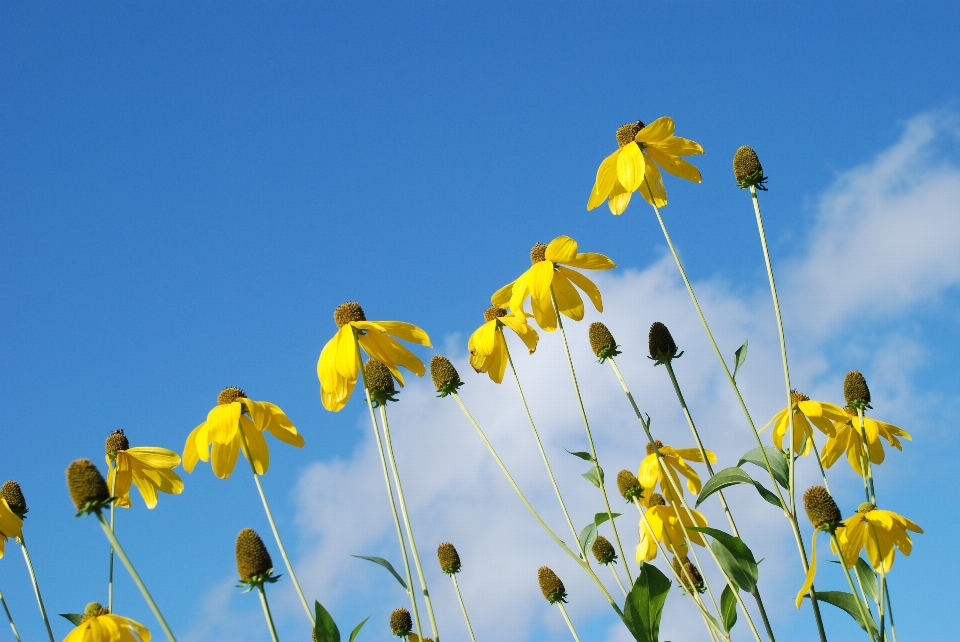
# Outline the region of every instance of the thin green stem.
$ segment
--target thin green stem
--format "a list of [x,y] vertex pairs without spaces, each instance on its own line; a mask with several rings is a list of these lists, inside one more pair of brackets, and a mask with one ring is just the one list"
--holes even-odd
[[872,620],[868,609],[865,609],[865,605],[858,595],[849,570],[846,565],[840,552],[842,549],[835,533],[836,532],[829,532],[835,549],[840,557],[840,564],[846,577],[852,595],[856,601],[858,609],[868,634],[871,640],[876,640],[872,630],[869,625]]
[[406,505],[399,472],[394,454],[385,405],[380,405],[380,411],[387,456],[390,464],[396,486],[400,509],[422,591],[434,640],[439,641],[438,630],[430,596],[414,536]]
[[162,615],[159,609],[139,575],[122,548],[106,520],[100,511],[96,511],[96,515],[105,534],[136,585],[140,591],[152,612],[170,641],[175,642],[177,641]]
[[467,612],[456,577],[456,573],[451,573],[450,576],[452,580],[458,600],[460,604],[463,613],[470,637],[473,642],[476,642],[474,634]]
[[562,602],[558,601],[557,604],[566,622],[573,637],[576,642],[580,642],[579,638],[569,617],[564,607]]
[[315,624],[314,616],[309,607],[286,551],[275,523],[274,518],[260,480],[260,476],[255,467],[242,427],[238,428],[244,454],[248,460],[258,492],[262,502],[269,523],[282,557],[298,595],[312,625]]
[[[113,614],[113,587],[114,565],[114,550],[111,545],[109,555],[108,599],[108,610]],[[110,529],[115,533],[114,529],[115,525],[115,502],[111,502],[110,507]],[[116,481],[115,458],[113,459],[114,467],[111,483],[110,494],[114,497],[116,488]]]
[[811,436],[811,442],[812,446],[822,477],[826,491],[832,495],[826,473],[821,460],[820,459],[820,454],[818,448],[817,448],[815,439]]
[[608,517],[620,555],[623,560],[625,572],[631,587],[633,583],[628,561],[624,554],[624,550],[621,543],[605,486],[602,469],[599,463],[589,423],[580,391],[567,338],[562,321],[562,316],[557,305],[555,295],[551,285],[551,297],[563,343],[581,414],[584,424],[593,461]]
[[21,531],[20,540],[21,548],[30,577],[41,614],[43,618],[50,641],[55,642],[54,637],[41,594],[35,570],[23,535]]
[[268,624],[273,642],[279,642],[274,623],[267,599],[263,584],[258,584],[258,591],[264,614]]
[[886,596],[887,609],[889,614],[890,630],[893,638],[893,642],[897,642],[897,638],[895,630],[892,602],[885,574],[882,575],[882,582],[886,588],[885,592]]
[[21,642],[21,639],[11,613],[3,596],[1,591],[0,593],[0,603],[3,607],[6,614],[13,633],[17,641],[17,642]]
[[585,562],[579,555],[574,553],[550,528],[539,515],[523,494],[483,431],[463,403],[458,394],[454,392],[452,395],[457,402],[464,414],[473,426],[491,454],[515,492],[529,511],[551,538],[588,574],[620,618],[623,619],[623,612],[617,603],[612,597],[597,576],[590,565]]
[[[795,513],[784,500],[758,432],[740,392],[738,386],[725,361],[696,298],[695,294],[670,237],[658,207],[653,205],[655,213],[669,248],[710,342],[718,359],[737,398],[753,434],[762,456],[774,490],[778,497],[785,516],[790,523],[798,549],[803,570],[807,572],[808,562],[801,534]],[[821,642],[828,642],[823,625],[815,590],[811,587],[810,596],[819,635]]]
[[[507,344],[506,337],[504,337],[504,343],[510,366],[515,378],[523,405],[550,479],[567,522],[573,536],[573,540],[579,542],[579,538],[576,529],[568,512],[553,473],[530,411],[523,392],[518,375],[516,370]],[[581,551],[584,560],[587,561],[587,551]]]
[[626,598],[627,594],[628,596],[628,592],[624,586],[620,577],[616,570],[615,566],[612,563],[608,565],[618,585]]
[[[410,598],[414,621],[418,635],[422,636],[423,630],[420,622],[417,602],[413,588],[413,582],[409,559],[398,513],[396,508],[392,485],[390,479],[379,429],[376,419],[371,397],[364,377],[364,388],[372,425],[384,476],[388,499],[395,525],[405,571],[407,585],[406,590]],[[364,373],[361,365],[360,372]]]
[[876,505],[876,500],[872,470],[872,465],[870,460],[865,429],[865,420],[862,406],[857,405],[857,414],[859,423],[861,439],[861,446],[865,467],[862,471],[865,481],[869,488],[869,492],[868,501]]
[[[886,576],[882,564],[880,570],[881,578],[880,595],[877,603],[880,620],[879,625],[879,636],[880,642],[885,642],[885,619],[886,611],[884,603],[886,588]],[[881,550],[878,537],[876,532],[876,528],[871,524],[869,524],[877,550]]]

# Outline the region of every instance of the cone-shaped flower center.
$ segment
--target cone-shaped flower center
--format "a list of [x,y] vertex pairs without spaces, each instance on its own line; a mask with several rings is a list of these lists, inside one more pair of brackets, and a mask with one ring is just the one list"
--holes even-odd
[[364,376],[368,387],[372,391],[395,392],[395,387],[393,377],[387,366],[378,360],[371,358],[364,365]]
[[453,544],[448,542],[440,545],[437,550],[438,560],[442,571],[447,574],[453,574],[458,573],[461,569],[461,562],[459,554]]
[[539,243],[536,243],[531,250],[530,255],[531,260],[532,264],[536,264],[545,260],[545,254],[547,247],[547,245]]
[[598,322],[594,322],[589,327],[588,333],[590,344],[596,356],[600,357],[602,352],[612,347],[616,347],[616,343],[612,334],[605,324]]
[[105,446],[106,454],[110,455],[112,453],[114,454],[120,451],[125,451],[129,449],[129,440],[125,435],[123,430],[119,429],[109,435],[105,442]]
[[407,636],[412,629],[413,625],[411,616],[408,610],[400,608],[392,611],[389,619],[391,632],[396,636],[401,637]]
[[815,528],[819,528],[824,525],[834,524],[838,523],[843,519],[839,508],[829,492],[822,486],[813,486],[805,491],[803,497],[804,504],[808,517]]
[[865,403],[869,404],[871,400],[870,392],[864,377],[859,371],[854,370],[847,373],[844,380],[844,393],[845,399],[848,405],[855,406],[859,403]]
[[564,603],[566,595],[564,584],[556,574],[548,567],[543,566],[538,569],[538,580],[542,593],[549,603],[553,604],[559,601]]
[[82,621],[84,623],[99,616],[109,614],[109,609],[96,602],[92,602],[87,604],[84,610]]
[[648,504],[650,506],[665,506],[666,504],[664,497],[658,493],[653,493],[650,498]]
[[[646,452],[648,456],[654,454],[655,450],[652,443],[651,445],[649,442],[646,445]],[[655,440],[656,447],[658,450],[663,447],[664,444],[659,440]]]
[[857,513],[864,514],[874,510],[876,510],[876,505],[870,502],[866,502],[858,505]]
[[245,528],[238,534],[236,542],[236,560],[238,573],[241,580],[249,580],[254,576],[266,574],[274,567],[270,555],[258,534],[253,529]]
[[653,359],[658,361],[674,357],[679,350],[668,328],[662,322],[654,322],[651,326],[649,331],[648,338],[649,356]]
[[619,472],[617,476],[617,484],[620,494],[628,501],[632,501],[636,498],[640,498],[642,491],[642,487],[638,479],[631,471],[624,469]]
[[803,401],[808,401],[810,398],[806,395],[800,392],[793,390],[795,391],[791,391],[791,400],[792,404],[796,404]]
[[636,134],[645,126],[640,120],[633,123],[628,123],[618,128],[616,135],[617,141],[620,148],[634,141]]
[[601,564],[605,565],[609,564],[615,560],[617,556],[614,548],[608,539],[599,534],[592,548],[592,552],[597,561]]
[[736,152],[733,161],[733,167],[736,180],[740,183],[746,178],[753,174],[758,173],[762,176],[762,167],[755,151],[750,146],[741,146]]
[[351,301],[343,304],[336,308],[334,312],[334,319],[338,327],[341,328],[348,323],[360,321],[367,321],[362,307],[356,302]]
[[443,389],[453,382],[459,382],[460,379],[457,371],[450,361],[445,357],[441,355],[435,355],[431,360],[430,364],[431,376],[436,388],[439,390]]
[[88,459],[79,459],[74,461],[68,466],[66,473],[68,489],[72,500],[78,510],[82,510],[88,503],[109,500],[110,494],[106,482],[94,464]]
[[4,483],[0,491],[0,496],[5,500],[12,511],[22,519],[29,510],[20,486],[17,481],[11,480]]
[[247,396],[241,388],[235,387],[226,387],[218,394],[217,401],[218,405],[224,405],[232,403],[240,398],[247,398]]
[[507,315],[507,310],[504,309],[497,306],[489,306],[484,313],[484,321],[488,322],[494,319],[503,317]]

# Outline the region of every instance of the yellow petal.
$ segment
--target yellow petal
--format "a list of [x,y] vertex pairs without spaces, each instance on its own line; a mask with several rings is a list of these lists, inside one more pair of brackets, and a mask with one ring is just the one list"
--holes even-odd
[[554,332],[557,328],[557,319],[555,310],[551,298],[549,296],[542,298],[531,298],[531,306],[533,310],[535,320],[540,328],[547,332]]
[[508,307],[513,292],[515,281],[502,287],[493,294],[491,300],[492,305],[503,308]]
[[[399,339],[428,347],[432,347],[430,339],[426,332],[415,325],[403,322],[393,321],[376,321],[375,324],[391,335]],[[363,329],[368,322],[355,322],[355,327]]]
[[234,469],[239,453],[239,439],[235,439],[228,443],[224,444],[215,441],[212,445],[211,462],[213,471],[216,476],[222,479],[228,478]]
[[688,139],[674,136],[667,140],[649,145],[648,148],[655,147],[659,150],[667,154],[678,156],[685,156],[703,154],[704,152],[700,144]]
[[803,584],[796,598],[796,607],[800,609],[804,595],[808,594],[813,584],[816,571],[816,544],[817,534],[820,532],[818,528],[814,533],[811,543],[811,558],[807,573]]
[[631,142],[624,146],[620,151],[617,161],[617,178],[619,182],[627,192],[632,192],[638,188],[644,179],[645,169],[645,159],[640,149],[636,143]]
[[610,194],[608,200],[608,206],[611,212],[615,215],[619,215],[623,213],[631,200],[632,192],[626,191],[618,181]]
[[558,311],[563,314],[576,321],[582,320],[584,315],[584,306],[582,298],[570,282],[563,274],[558,273],[554,275],[553,284],[553,292],[555,296]]
[[489,357],[486,364],[488,369],[487,372],[491,380],[498,384],[502,382],[508,360],[507,357],[505,342],[504,338],[501,336],[496,348]]
[[262,430],[264,429],[280,441],[296,447],[303,447],[305,443],[303,436],[299,434],[296,428],[291,421],[279,407],[269,402],[259,402],[260,406],[269,412],[269,419],[264,428],[257,427]]
[[[529,285],[531,297],[541,299],[550,299],[550,290],[555,274],[553,263],[545,260],[532,266],[528,272],[529,276]],[[518,309],[520,305],[510,305],[511,309]]]
[[21,536],[23,522],[21,518],[17,516],[9,506],[5,498],[0,498],[0,543],[7,537],[12,537],[16,538]]
[[359,353],[357,336],[352,324],[346,324],[339,331],[340,338],[337,345],[336,360],[336,371],[347,381],[351,380],[355,381],[359,373]]
[[649,147],[646,151],[649,156],[665,170],[675,176],[697,183],[702,183],[701,173],[694,165],[676,156],[667,154],[653,147]]
[[664,116],[657,119],[639,131],[634,139],[638,142],[659,144],[666,141],[672,137],[674,133],[674,121],[669,117]]
[[598,253],[579,253],[571,260],[564,263],[577,268],[595,270],[605,270],[615,268],[616,264],[606,256]]
[[499,319],[503,324],[511,329],[519,336],[526,346],[530,354],[534,353],[538,344],[539,336],[535,329],[524,320],[522,321],[514,315],[508,315]]
[[241,404],[237,402],[227,404],[219,405],[210,410],[207,417],[206,426],[207,433],[210,440],[215,443],[225,444],[231,441],[236,437],[239,418],[241,413]]
[[268,446],[262,432],[256,429],[255,425],[245,417],[241,421],[241,429],[246,440],[247,449],[244,449],[244,454],[248,461],[252,461],[257,473],[261,475],[265,474],[269,467],[269,463],[270,459]]
[[495,350],[498,337],[497,320],[493,319],[487,322],[477,330],[471,338],[471,351],[484,356],[492,354]]
[[577,242],[573,239],[567,236],[559,236],[551,241],[548,245],[545,251],[545,260],[556,263],[566,263],[575,258],[577,254],[578,246]]
[[153,509],[156,505],[158,500],[157,489],[148,476],[145,475],[139,464],[134,463],[131,471],[133,484],[137,487],[148,509]]
[[360,337],[360,342],[366,352],[371,356],[384,363],[391,371],[402,387],[403,379],[397,368],[404,367],[418,376],[425,376],[425,367],[421,360],[409,350],[387,334],[369,333]]
[[127,455],[133,457],[143,464],[155,468],[163,468],[167,469],[174,468],[182,463],[179,455],[172,451],[164,448],[154,447],[134,447],[125,451]]
[[659,208],[667,205],[667,200],[666,193],[661,174],[655,163],[651,161],[647,163],[647,170],[645,178],[642,184],[638,188],[642,196],[649,203]]
[[617,158],[620,153],[619,148],[606,158],[602,162],[598,169],[595,185],[588,200],[587,209],[591,210],[600,205],[607,197],[611,192],[617,182]]

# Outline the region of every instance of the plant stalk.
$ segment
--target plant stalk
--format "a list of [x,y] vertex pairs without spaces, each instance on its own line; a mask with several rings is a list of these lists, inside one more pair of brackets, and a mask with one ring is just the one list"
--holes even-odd
[[581,642],[568,615],[564,607],[562,602],[558,601],[557,604],[566,622],[573,637],[576,642]]
[[55,642],[54,637],[41,594],[34,567],[32,563],[24,537],[21,531],[20,540],[21,548],[30,577],[41,614],[43,618],[50,641]]
[[872,620],[868,609],[865,609],[865,605],[858,595],[849,570],[847,567],[843,558],[841,546],[835,533],[831,531],[830,534],[834,546],[840,559],[840,566],[842,567],[853,597],[857,601],[858,610],[864,623],[868,635],[872,641],[876,639],[869,625]]
[[452,580],[458,600],[459,601],[472,642],[476,642],[474,634],[461,593],[456,577],[456,573],[451,573],[450,576]]
[[258,586],[258,591],[264,614],[268,624],[273,642],[279,642],[274,623],[267,599],[264,587],[261,583]]
[[0,603],[3,607],[6,614],[13,633],[17,641],[17,642],[21,642],[21,639],[11,613],[3,596],[1,591],[0,593]]

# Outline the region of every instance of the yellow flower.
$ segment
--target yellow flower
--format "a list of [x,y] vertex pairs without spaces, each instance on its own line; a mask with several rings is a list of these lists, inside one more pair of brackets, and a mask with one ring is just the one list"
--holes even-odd
[[[608,257],[597,253],[578,253],[578,243],[570,237],[560,235],[547,245],[536,244],[531,251],[532,266],[517,279],[499,290],[492,296],[491,301],[494,306],[511,309],[523,315],[523,304],[529,295],[531,299],[533,315],[538,325],[547,332],[554,332],[557,327],[556,310],[577,322],[584,317],[584,302],[574,285],[586,293],[598,311],[602,312],[602,300],[600,292],[596,285],[580,273],[563,266],[595,270],[607,270],[617,266]],[[556,309],[552,297],[556,298]]]
[[501,383],[508,360],[506,338],[503,334],[503,326],[509,327],[520,337],[532,355],[535,350],[539,337],[535,330],[526,321],[525,315],[513,313],[496,306],[492,306],[484,312],[485,323],[472,334],[468,342],[471,364],[477,372],[486,372],[493,382]]
[[108,473],[108,486],[115,498],[114,505],[127,508],[131,506],[129,494],[131,484],[136,485],[148,508],[152,509],[156,506],[158,499],[157,491],[173,494],[180,494],[184,487],[181,479],[172,469],[179,465],[181,461],[180,456],[168,449],[152,447],[139,447],[131,448],[123,430],[117,430],[109,436],[106,442]]
[[297,447],[304,446],[304,439],[281,409],[274,404],[249,399],[240,388],[225,388],[218,396],[218,405],[209,412],[206,421],[195,428],[188,437],[183,451],[183,465],[188,474],[192,472],[198,460],[211,461],[213,471],[217,477],[224,479],[230,476],[234,468],[240,451],[252,462],[258,475],[266,473],[269,466],[269,450],[262,432],[265,430],[281,441]]
[[[855,410],[848,407],[843,409],[848,420],[844,423],[835,422],[835,434],[828,439],[821,454],[821,463],[827,468],[831,467],[845,451],[848,459],[854,471],[863,476],[861,461],[863,440],[860,423]],[[871,463],[878,465],[884,461],[885,456],[882,444],[878,437],[882,436],[895,448],[902,451],[902,445],[897,436],[912,440],[911,436],[905,431],[891,424],[865,416],[863,426],[867,439],[867,450]]]
[[9,506],[6,499],[0,497],[0,558],[2,558],[4,553],[6,538],[21,538],[23,521]]
[[[643,460],[637,477],[643,489],[645,498],[652,497],[654,488],[659,483],[663,496],[672,503],[679,504],[684,494],[683,487],[679,481],[678,472],[687,478],[686,485],[693,494],[700,494],[701,484],[698,474],[685,460],[702,462],[702,456],[697,448],[687,448],[675,449],[670,446],[666,446],[657,440],[657,446],[664,462],[665,467],[673,483],[663,479],[663,471],[651,446],[647,445],[648,454]],[[712,451],[706,450],[707,457],[710,463],[716,463],[716,456]],[[680,493],[679,498],[672,488],[677,487]],[[649,499],[640,501],[649,507]]]
[[899,548],[903,554],[909,556],[912,549],[912,542],[907,530],[922,534],[923,530],[912,521],[894,512],[878,509],[872,504],[867,503],[861,505],[855,515],[844,521],[844,527],[836,531],[844,563],[848,568],[855,565],[862,549],[866,548],[867,557],[875,571],[885,573],[890,572],[895,556],[895,548]]
[[[684,535],[685,531],[690,541],[703,547],[706,543],[701,533],[685,529],[692,526],[707,526],[707,520],[700,512],[691,509],[689,516],[683,507],[665,505],[663,497],[654,493],[649,500],[651,506],[644,512],[646,520],[640,522],[640,539],[636,549],[636,560],[638,564],[653,560],[657,554],[657,542],[662,542],[665,548],[679,557],[687,556],[688,546]],[[680,518],[676,517],[679,512]]]
[[82,623],[72,630],[62,642],[150,642],[151,634],[143,625],[129,618],[114,615],[98,604],[93,603],[87,607]]
[[[835,433],[833,422],[845,422],[848,418],[841,408],[833,404],[811,400],[804,394],[794,391],[790,394],[794,416],[794,452],[805,457],[811,450],[813,443],[813,433],[811,425],[815,426],[825,434],[832,437]],[[785,408],[776,414],[761,430],[762,431],[772,423],[774,424],[772,440],[777,449],[784,450],[783,442],[789,431],[789,422],[788,410]]]
[[403,378],[398,368],[402,366],[418,376],[425,375],[425,367],[421,360],[392,337],[432,348],[429,337],[421,328],[408,323],[393,321],[367,321],[362,308],[355,302],[348,302],[338,307],[333,315],[340,331],[323,347],[318,363],[317,370],[321,388],[322,403],[327,410],[337,412],[346,405],[354,389],[360,370],[360,347],[370,356],[386,365],[398,383],[403,386]]
[[696,167],[679,157],[704,153],[702,147],[694,141],[674,136],[674,121],[668,117],[662,117],[645,126],[639,121],[622,126],[617,133],[619,148],[602,162],[597,173],[596,181],[587,204],[587,209],[592,210],[608,199],[608,206],[615,216],[624,212],[634,191],[638,190],[649,203],[661,208],[667,204],[666,193],[658,165],[671,174],[697,183],[701,183],[701,175]]

